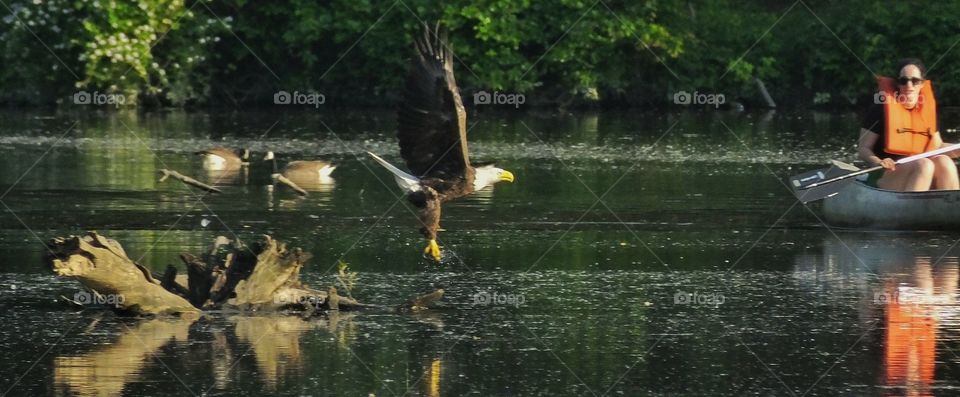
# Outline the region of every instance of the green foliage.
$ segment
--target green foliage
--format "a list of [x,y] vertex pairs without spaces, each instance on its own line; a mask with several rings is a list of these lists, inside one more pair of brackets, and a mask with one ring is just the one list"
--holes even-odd
[[5,44],[4,64],[11,66],[0,74],[0,81],[13,92],[13,99],[29,100],[30,94],[38,96],[37,102],[50,102],[68,95],[77,89],[125,95],[127,105],[157,98],[178,105],[200,100],[207,94],[211,66],[206,62],[212,46],[229,25],[216,19],[199,17],[191,8],[205,9],[203,5],[195,3],[189,8],[183,0],[89,1],[47,0],[10,3],[11,15],[3,19],[4,30],[0,37]]
[[676,90],[722,93],[729,99],[756,97],[753,78],[763,79],[778,102],[804,105],[836,103],[849,104],[872,94],[874,73],[889,74],[896,59],[917,55],[926,61],[944,104],[960,89],[960,72],[951,67],[960,59],[952,15],[960,15],[960,2],[910,3],[869,0],[744,2],[725,0],[707,2],[648,0],[629,1],[551,0],[452,0],[442,5],[426,0],[292,0],[261,2],[245,0],[34,0],[8,2],[11,14],[0,19],[0,102],[54,103],[79,89],[124,94],[130,103],[242,105],[271,103],[277,90],[324,93],[329,105],[385,105],[397,101],[414,34],[421,34],[421,22],[441,22],[455,51],[457,79],[466,97],[477,90],[525,93],[528,104],[665,104]]
[[861,104],[876,91],[875,75],[893,75],[897,73],[893,68],[898,59],[909,57],[920,57],[926,64],[943,104],[957,103],[950,99],[960,91],[960,76],[955,66],[960,59],[960,53],[950,49],[960,38],[956,32],[954,15],[960,14],[960,2],[882,2],[867,0],[830,1],[821,0],[798,5],[786,15],[764,40],[778,43],[780,48],[772,53],[781,65],[772,85],[774,96],[791,99],[802,105],[812,105],[819,93],[821,100],[830,96],[834,105]]
[[357,278],[358,277],[356,272],[350,271],[349,266],[346,262],[340,260],[338,263],[338,273],[336,277],[338,283],[345,292],[345,295],[352,298],[352,291],[356,284]]
[[63,0],[37,4],[30,2],[7,2],[7,8],[0,8],[5,15],[0,20],[0,66],[0,88],[0,99],[7,102],[38,103],[51,103],[55,101],[54,95],[67,93],[73,90],[75,82],[80,80],[83,72],[78,66],[78,59],[82,46],[84,32],[80,12],[82,5],[78,7],[72,1]]

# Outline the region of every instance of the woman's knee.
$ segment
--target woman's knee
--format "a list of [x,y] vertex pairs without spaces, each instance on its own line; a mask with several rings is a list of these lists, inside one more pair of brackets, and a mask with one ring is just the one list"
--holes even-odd
[[953,159],[947,156],[940,155],[932,158],[931,160],[935,166],[938,171],[945,171],[955,173],[957,172],[957,168],[955,163]]
[[912,163],[914,164],[913,168],[918,175],[931,176],[933,175],[937,167],[933,160],[926,158],[922,158],[924,159],[919,159]]

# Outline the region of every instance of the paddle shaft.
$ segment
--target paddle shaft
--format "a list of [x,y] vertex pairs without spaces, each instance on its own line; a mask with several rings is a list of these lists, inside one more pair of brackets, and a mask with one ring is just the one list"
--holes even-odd
[[798,188],[802,190],[806,190],[839,181],[849,178],[876,171],[883,168],[882,166],[877,166],[866,169],[860,170],[829,179],[811,184]]
[[[927,158],[956,150],[960,150],[960,144],[955,144],[950,146],[944,147],[931,151],[903,158],[895,162],[899,165],[912,162],[923,158]],[[800,189],[806,190],[852,177],[879,170],[883,168],[882,166],[877,166],[857,171],[826,180],[801,187]]]

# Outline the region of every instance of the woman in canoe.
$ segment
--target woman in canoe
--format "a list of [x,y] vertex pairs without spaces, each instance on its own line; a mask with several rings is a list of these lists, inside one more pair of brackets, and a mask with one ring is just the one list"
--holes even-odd
[[939,133],[937,111],[931,82],[925,78],[925,67],[919,59],[909,58],[899,61],[897,67],[898,75],[897,79],[886,77],[878,77],[879,91],[875,96],[875,104],[868,109],[862,128],[858,148],[860,158],[873,166],[883,166],[882,174],[871,175],[871,179],[881,189],[900,191],[960,190],[957,167],[953,159],[958,153],[952,152],[903,164],[896,164],[896,159],[937,149],[945,145]]

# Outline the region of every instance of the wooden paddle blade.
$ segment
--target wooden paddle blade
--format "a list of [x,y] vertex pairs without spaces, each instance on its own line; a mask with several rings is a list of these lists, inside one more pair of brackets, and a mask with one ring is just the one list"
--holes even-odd
[[832,179],[859,171],[859,169],[851,165],[843,163],[835,162],[834,166],[828,168],[815,170],[789,178],[788,182],[795,196],[804,204],[826,198],[835,195],[846,186],[854,181],[856,178],[852,177],[825,184],[810,188],[809,186],[814,184]]

